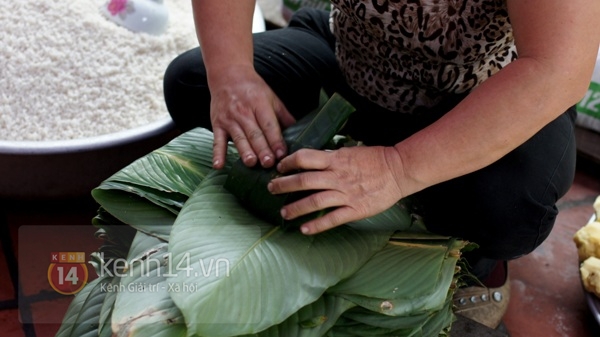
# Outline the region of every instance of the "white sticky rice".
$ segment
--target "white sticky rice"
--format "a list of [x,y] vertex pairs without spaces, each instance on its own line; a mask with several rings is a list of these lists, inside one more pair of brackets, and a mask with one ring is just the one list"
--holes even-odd
[[164,72],[170,61],[182,52],[197,45],[190,0],[165,0],[170,15],[169,28],[165,34],[158,36],[132,32],[108,20],[100,14],[99,8],[107,0],[50,0],[44,1],[22,0],[0,0],[0,25],[2,32],[0,39],[0,140],[19,141],[68,140],[108,134],[147,124],[169,116],[163,99],[162,82]]

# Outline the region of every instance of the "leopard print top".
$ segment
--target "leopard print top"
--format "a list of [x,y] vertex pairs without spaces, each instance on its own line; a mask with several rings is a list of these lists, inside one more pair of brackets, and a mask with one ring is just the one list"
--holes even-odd
[[388,110],[410,113],[418,106],[430,107],[435,105],[443,95],[467,93],[517,57],[514,41],[506,7],[505,0],[332,0],[331,27],[337,39],[336,52],[339,63],[351,87],[360,94]]

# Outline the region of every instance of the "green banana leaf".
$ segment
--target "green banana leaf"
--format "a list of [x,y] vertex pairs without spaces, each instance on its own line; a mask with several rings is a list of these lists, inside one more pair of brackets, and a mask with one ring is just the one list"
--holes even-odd
[[170,297],[166,278],[170,272],[169,258],[170,254],[167,250],[167,243],[154,237],[139,232],[133,242],[128,259],[128,269],[121,273],[119,287],[117,291],[111,318],[112,322],[112,330],[117,336],[142,337],[148,336],[167,337],[186,336],[186,329],[181,313]]
[[[351,294],[344,294],[343,297],[359,305],[372,311],[385,313],[389,315],[399,316],[431,311],[439,310],[441,305],[446,298],[451,295],[450,287],[454,279],[454,273],[456,262],[451,259],[445,259],[440,270],[440,274],[434,287],[428,289],[429,293],[414,286],[415,293],[417,294],[413,297],[402,298],[402,297],[384,300],[380,298],[375,298],[366,296]],[[404,282],[403,287],[410,287],[415,284],[411,282]]]
[[[146,187],[158,195],[158,203],[171,203],[175,200],[186,200],[182,196],[190,197],[195,188],[212,169],[212,150],[213,136],[211,132],[205,129],[197,129],[181,135],[176,142],[171,142],[145,156],[140,160],[134,162],[112,176],[97,188],[103,189],[106,183],[115,182],[121,182],[126,184],[125,189],[132,192],[139,192],[141,197],[147,194],[140,187]],[[159,192],[169,193],[170,198],[165,198]],[[229,155],[237,156],[235,151],[230,151]]]
[[99,330],[99,324],[100,312],[107,293],[103,291],[104,287],[111,283],[112,279],[108,277],[96,279],[87,284],[74,298],[66,312],[61,326],[55,336],[58,337],[93,337],[98,336]]
[[351,302],[335,296],[325,295],[314,302],[300,309],[283,322],[259,333],[245,336],[243,337],[320,337],[326,335],[335,324],[343,313],[356,305]]
[[[267,190],[268,183],[274,178],[281,175],[274,167],[265,169],[258,165],[254,167],[247,167],[239,158],[233,166],[224,185],[226,189],[238,198],[242,205],[262,219],[274,224],[290,228],[297,227],[311,219],[321,216],[328,210],[315,212],[293,220],[284,220],[280,214],[280,209],[285,205],[308,194],[303,192],[274,195]],[[332,142],[334,137],[354,111],[354,107],[336,92],[322,107],[305,117],[283,132],[283,137],[287,145],[290,154],[303,148],[322,149]]]
[[[381,228],[374,226],[368,229],[357,230],[350,224],[338,227],[315,236],[305,236],[298,231],[289,232],[256,217],[240,205],[236,197],[232,195],[222,186],[227,177],[225,171],[218,171],[206,178],[185,205],[175,222],[169,243],[169,249],[176,263],[187,260],[191,261],[188,269],[180,271],[170,280],[182,288],[187,284],[196,284],[195,292],[172,292],[171,296],[182,311],[191,333],[209,336],[232,336],[259,332],[283,321],[295,312],[318,299],[328,288],[351,275],[374,254],[387,244],[392,233],[387,223]],[[210,263],[219,268],[206,275],[204,268]],[[397,229],[410,225],[399,223]],[[219,264],[214,261],[227,262]]]
[[[126,257],[132,242],[137,232],[135,229],[123,223],[117,219],[100,207],[98,210],[97,214],[92,220],[92,225],[98,229],[95,234],[96,239],[100,240],[104,243],[98,248],[98,253],[102,253],[103,257],[98,257],[97,262],[99,263],[101,258],[113,258],[113,259]],[[93,253],[91,257],[95,257]]]
[[454,318],[451,299],[450,297],[445,303],[441,310],[415,316],[389,316],[358,308],[350,310],[343,315],[332,329],[327,336],[358,336],[362,337],[367,336],[424,337],[443,336],[447,336]]
[[176,218],[175,214],[147,200],[132,193],[128,193],[120,190],[111,190],[97,189],[93,191],[93,198],[105,209],[121,221],[129,225],[137,230],[166,241],[169,237],[172,226]]
[[429,312],[425,313],[414,314],[403,316],[393,316],[374,312],[358,306],[347,311],[343,314],[342,319],[338,320],[336,327],[339,329],[344,326],[355,326],[361,324],[365,325],[364,329],[371,328],[386,329],[389,331],[401,330],[414,331],[422,326],[433,314]]
[[[183,134],[166,145],[135,161],[103,182],[92,191],[92,196],[104,209],[118,220],[135,228],[149,235],[158,237],[163,240],[168,240],[172,225],[183,204],[212,168],[212,133],[205,129],[197,128]],[[227,154],[227,162],[231,163],[239,158],[235,147],[230,143]]]
[[[411,242],[390,241],[384,248],[376,253],[361,269],[345,280],[328,289],[328,293],[336,294],[367,308],[373,311],[396,316],[413,315],[423,312],[429,312],[439,310],[444,304],[448,296],[448,291],[454,280],[454,270],[458,257],[455,253],[461,250],[465,242],[449,239],[432,244],[415,243]],[[394,273],[389,270],[401,270],[403,273]]]
[[[98,336],[105,337],[109,337],[113,335],[112,330],[111,321],[113,309],[116,298],[117,292],[107,292],[100,310]],[[117,277],[113,277],[109,287],[114,287],[118,285],[121,280]]]
[[[413,213],[409,200],[402,200],[388,210],[370,218],[348,224],[314,236],[307,236],[257,216],[224,186],[239,163],[239,157],[233,145],[229,144],[226,168],[218,171],[212,169],[212,132],[198,128],[181,135],[165,146],[137,160],[102,183],[91,193],[101,207],[92,223],[99,228],[97,235],[108,239],[90,261],[97,268],[106,259],[126,258],[129,263],[137,259],[163,262],[143,270],[132,262],[122,276],[105,278],[87,286],[76,296],[67,313],[57,337],[78,336],[244,336],[277,337],[344,336],[437,336],[445,333],[453,319],[451,301],[453,285],[460,276],[454,273],[460,251],[465,249],[464,242],[428,233],[419,217]],[[321,109],[285,133],[291,139],[298,139]],[[326,149],[349,143],[346,138],[327,135]],[[134,289],[128,291],[100,292],[99,283]],[[234,188],[246,188],[252,184],[238,180]]]

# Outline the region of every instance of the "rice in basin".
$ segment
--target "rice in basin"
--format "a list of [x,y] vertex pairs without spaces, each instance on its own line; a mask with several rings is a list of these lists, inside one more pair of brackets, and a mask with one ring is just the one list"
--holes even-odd
[[110,21],[101,14],[99,9],[106,0],[40,1],[25,0],[17,1],[0,0],[3,9],[0,13],[0,24],[3,28],[3,36],[0,40],[0,140],[21,141],[71,140],[109,134],[149,124],[168,117],[162,90],[163,74],[170,61],[184,51],[197,46],[190,0],[164,0],[169,12],[168,28],[164,34],[154,35],[133,32]]

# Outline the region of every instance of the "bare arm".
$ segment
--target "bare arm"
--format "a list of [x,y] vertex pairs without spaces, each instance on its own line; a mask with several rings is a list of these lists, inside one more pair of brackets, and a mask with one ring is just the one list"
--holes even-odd
[[284,157],[287,150],[281,134],[281,126],[288,126],[295,122],[283,104],[254,69],[252,24],[255,1],[247,0],[192,0],[197,35],[199,40],[207,73],[209,87],[211,94],[211,120],[214,136],[214,145],[213,166],[218,169],[224,166],[226,147],[229,139],[233,140],[245,164],[251,166],[259,162],[266,167],[272,166],[278,158]]
[[247,0],[192,0],[194,20],[197,34],[202,50],[204,60],[207,70],[209,83],[218,80],[219,74],[230,67],[240,67],[253,68],[252,21],[255,1]]
[[483,83],[455,108],[434,124],[395,146],[398,153],[396,169],[397,180],[404,195],[408,195],[432,185],[469,173],[489,165],[520,145],[574,104],[583,96],[589,84],[599,43],[600,32],[594,18],[600,17],[600,3],[593,0],[508,0],[509,13],[513,27],[519,58]]
[[366,147],[344,148],[332,152],[301,150],[283,159],[278,166],[281,173],[291,173],[298,170],[306,171],[274,179],[268,187],[274,193],[285,193],[303,190],[315,190],[320,191],[283,207],[282,216],[288,220],[321,209],[336,208],[324,216],[306,223],[301,228],[304,233],[314,234],[351,221],[374,215],[393,205],[396,201],[428,187],[478,170],[496,161],[523,143],[581,98],[589,85],[599,45],[600,31],[594,19],[600,16],[600,2],[593,0],[507,0],[519,58],[484,82],[459,104],[435,123],[392,147]]

